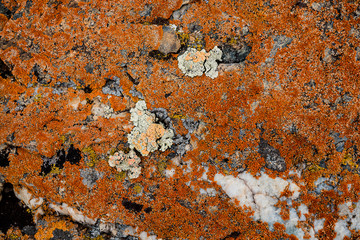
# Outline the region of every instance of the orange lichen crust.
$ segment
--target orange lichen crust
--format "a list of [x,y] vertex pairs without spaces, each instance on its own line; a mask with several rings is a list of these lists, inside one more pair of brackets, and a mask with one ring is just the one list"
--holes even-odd
[[[45,199],[43,208],[49,208],[41,218],[46,220],[56,215],[49,205],[65,203],[90,219],[136,227],[137,235],[144,231],[164,239],[261,239],[300,238],[290,233],[284,223],[291,220],[291,208],[299,211],[305,204],[309,212],[295,226],[304,233],[304,238],[331,239],[338,234],[335,229],[340,219],[338,206],[347,202],[355,203],[359,201],[360,182],[359,155],[360,137],[359,133],[360,25],[359,8],[355,1],[319,1],[246,0],[240,1],[214,0],[184,1],[179,0],[61,1],[2,1],[6,13],[0,13],[0,175],[12,185],[26,187],[36,197]],[[232,198],[213,180],[217,173],[235,176],[245,171],[255,176],[263,174],[295,182],[300,189],[300,196],[289,205],[290,189],[285,190],[275,205],[283,222],[270,225],[264,221],[254,221],[252,209],[243,208],[236,198]],[[122,172],[110,167],[107,161],[116,151],[129,152],[128,136],[134,127],[130,112],[141,98],[157,119],[143,137],[154,143],[163,132],[166,126],[175,132],[174,144],[165,150],[139,155],[142,172],[138,178],[130,179]],[[218,66],[219,75],[213,79],[203,75],[192,78],[184,75],[178,67],[177,57],[191,47],[197,50],[199,55],[188,57],[198,61],[205,59],[200,50],[210,51],[218,45],[224,54]],[[181,45],[179,52],[162,55],[158,52],[166,26],[175,29]],[[65,230],[73,227],[66,219],[37,229],[36,239],[50,239],[55,228]],[[314,221],[322,219],[323,227],[315,232]],[[348,237],[359,237],[359,231],[349,228]],[[94,110],[106,107],[106,115]],[[168,116],[156,115],[163,108]]]

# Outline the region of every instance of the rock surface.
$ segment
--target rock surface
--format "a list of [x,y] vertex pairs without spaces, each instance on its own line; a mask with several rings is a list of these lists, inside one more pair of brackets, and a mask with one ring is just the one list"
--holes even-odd
[[332,1],[304,0],[300,1],[266,0],[255,1],[197,0],[90,1],[86,0],[0,0],[0,184],[3,189],[0,204],[0,239],[292,239],[360,239],[360,203],[359,116],[360,60],[360,9],[357,1]]

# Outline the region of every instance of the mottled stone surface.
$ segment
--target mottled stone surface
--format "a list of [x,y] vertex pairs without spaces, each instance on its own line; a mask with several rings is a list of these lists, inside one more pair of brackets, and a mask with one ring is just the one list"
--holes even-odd
[[0,204],[0,238],[10,239],[281,239],[360,239],[360,183],[359,136],[360,42],[360,9],[357,1],[209,0],[122,0],[116,1],[60,0],[0,0],[0,181],[2,192]]

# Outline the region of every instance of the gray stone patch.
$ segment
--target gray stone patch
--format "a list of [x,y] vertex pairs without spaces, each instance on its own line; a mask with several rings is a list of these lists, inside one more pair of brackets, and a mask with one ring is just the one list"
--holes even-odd
[[277,171],[282,172],[286,170],[286,164],[285,160],[280,154],[279,150],[276,149],[268,144],[268,142],[262,138],[260,138],[259,149],[258,151],[263,158],[264,158],[266,163],[265,167],[269,168],[269,169]]
[[69,82],[56,82],[52,92],[54,94],[60,95],[66,92],[68,88],[72,88],[72,89],[76,90],[76,85],[73,81],[68,78],[67,77],[68,81]]
[[182,156],[189,150],[190,142],[190,135],[188,134],[185,136],[180,135],[178,134],[173,140],[173,146],[170,148],[173,150],[179,155]]
[[173,12],[171,18],[175,20],[181,20],[185,14],[186,14],[188,9],[190,8],[190,4],[187,4],[183,5],[180,9]]
[[133,85],[131,89],[129,92],[131,94],[132,94],[133,97],[138,97],[140,99],[144,99],[144,97],[142,93],[137,90]]
[[86,168],[88,169],[81,169],[80,171],[80,175],[83,179],[82,181],[84,185],[91,189],[96,183],[96,181],[103,177],[102,176],[104,174],[99,172],[94,169],[90,168]]
[[102,92],[105,94],[110,94],[116,96],[123,96],[123,90],[121,86],[120,85],[120,78],[119,78],[115,76],[111,79],[106,79],[106,82],[103,88],[102,87]]
[[288,37],[287,37],[284,35],[279,35],[274,37],[274,41],[275,43],[274,48],[277,48],[278,49],[287,47],[292,41],[292,38]]
[[49,239],[52,240],[72,240],[73,238],[72,233],[71,235],[70,231],[65,231],[61,229],[56,229],[52,232],[53,236],[53,237]]
[[157,121],[161,122],[165,127],[165,128],[169,128],[173,130],[175,133],[175,129],[173,128],[171,119],[168,115],[167,110],[163,108],[155,108],[150,112],[154,113],[157,119]]
[[273,58],[276,54],[279,49],[287,47],[292,41],[292,38],[288,37],[287,37],[284,35],[279,35],[274,37],[273,38],[274,44],[272,49],[270,53],[270,58]]
[[334,144],[337,152],[342,152],[344,150],[345,144],[347,140],[347,138],[345,137],[340,137],[340,133],[334,132],[330,134],[331,136],[334,140]]
[[85,67],[86,72],[92,74],[94,73],[94,67],[93,63],[88,63]]
[[199,126],[199,121],[195,121],[194,119],[190,118],[185,118],[187,119],[182,119],[183,126],[188,130],[190,134],[194,132]]
[[227,64],[234,63],[240,63],[244,61],[251,51],[251,47],[250,47],[245,44],[244,45],[242,48],[238,49],[235,48],[229,45],[225,45],[221,47],[223,52],[222,59],[221,59],[223,63],[229,63]]
[[143,17],[147,17],[151,16],[152,11],[153,7],[153,4],[145,4],[144,9],[140,12],[140,16]]
[[336,183],[336,178],[333,176],[328,177],[330,178],[321,177],[317,179],[314,183],[315,187],[316,187],[314,191],[315,191],[315,193],[319,195],[323,190],[325,191],[336,190],[337,192]]

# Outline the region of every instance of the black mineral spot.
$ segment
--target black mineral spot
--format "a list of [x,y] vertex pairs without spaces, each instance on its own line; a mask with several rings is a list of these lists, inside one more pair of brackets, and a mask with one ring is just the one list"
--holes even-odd
[[92,91],[92,87],[91,89],[90,85],[88,85],[83,88],[83,89],[85,93],[91,93]]
[[307,8],[308,7],[306,3],[302,1],[297,1],[293,6],[292,10],[294,10],[296,8]]
[[35,235],[37,231],[35,226],[26,226],[21,230],[22,234],[25,234],[31,237],[35,237],[33,236]]
[[56,154],[56,155],[51,158],[49,158],[43,157],[43,163],[41,167],[41,173],[42,175],[46,175],[50,173],[53,168],[57,168],[61,169],[64,167],[64,163],[67,161],[71,164],[78,164],[82,158],[80,150],[73,147],[75,146],[71,145],[70,146],[67,152],[63,149],[58,150]]
[[8,157],[10,152],[10,149],[8,148],[6,148],[0,151],[0,167],[5,167],[9,166],[9,161]]
[[177,156],[177,153],[175,152],[170,152],[166,157],[167,159],[171,159]]
[[0,1],[0,14],[1,14],[5,15],[9,20],[14,13],[15,13],[18,8],[19,7],[15,7],[11,10],[6,7],[3,3],[5,1]]
[[37,64],[35,64],[30,73],[30,77],[35,77],[37,82],[41,84],[48,84],[52,81],[51,80],[47,74],[46,72],[42,71],[39,65]]
[[152,210],[152,208],[150,207],[148,207],[144,209],[145,213],[150,213]]
[[8,8],[4,6],[2,2],[0,2],[0,14],[2,14],[6,16],[8,18],[12,17],[11,16],[11,12]]
[[63,169],[63,166],[66,160],[66,154],[64,149],[62,149],[58,151],[57,154],[57,160],[55,166],[61,169],[62,167]]
[[68,161],[72,164],[76,164],[79,163],[82,157],[81,156],[81,151],[78,149],[77,149],[73,147],[75,146],[71,145],[66,156],[66,161]]
[[155,19],[151,22],[151,24],[158,25],[168,25],[169,23],[169,19],[164,18],[160,17],[159,17]]
[[72,235],[69,231],[65,231],[61,229],[55,229],[53,232],[53,237],[49,239],[52,240],[71,240],[73,239]]
[[135,203],[136,202],[132,202],[125,198],[124,198],[122,202],[122,204],[127,210],[137,212],[137,213],[141,211],[143,207],[143,205]]
[[236,231],[234,232],[233,232],[221,240],[236,239],[240,236],[240,233]]
[[149,57],[159,60],[168,60],[172,58],[172,55],[170,54],[166,54],[166,55],[161,52],[158,50],[154,50],[149,52]]
[[4,189],[2,195],[2,199],[0,202],[0,232],[6,233],[9,228],[13,227],[17,227],[21,229],[25,227],[31,226],[35,226],[32,215],[29,209],[23,206],[20,201],[15,195],[14,193],[12,184],[8,183],[4,183]]
[[169,98],[167,97],[171,96],[172,93],[167,93],[166,95],[165,93],[165,98]]
[[12,73],[10,68],[0,59],[0,76],[5,79],[5,78],[9,78],[13,79],[14,77]]
[[133,78],[128,72],[125,72],[125,73],[128,78],[134,85],[138,85],[140,83],[138,79]]
[[222,63],[239,63],[244,61],[251,51],[251,47],[248,46],[244,44],[244,46],[243,47],[239,49],[235,48],[234,47],[229,45],[225,45],[221,47],[223,53],[222,58]]
[[134,236],[128,235],[130,236],[128,236],[125,238],[123,239],[128,240],[139,240],[139,238]]

